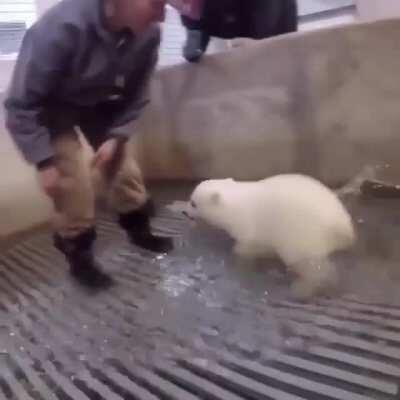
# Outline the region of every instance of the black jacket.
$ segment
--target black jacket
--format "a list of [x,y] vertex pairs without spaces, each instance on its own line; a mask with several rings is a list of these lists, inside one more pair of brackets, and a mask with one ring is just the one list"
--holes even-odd
[[198,21],[194,21],[187,17],[182,16],[182,22],[187,29],[196,29],[201,30],[208,35],[226,39],[241,37],[257,39],[262,39],[287,33],[297,31],[298,24],[297,17],[297,0],[205,0],[205,6],[202,19]]

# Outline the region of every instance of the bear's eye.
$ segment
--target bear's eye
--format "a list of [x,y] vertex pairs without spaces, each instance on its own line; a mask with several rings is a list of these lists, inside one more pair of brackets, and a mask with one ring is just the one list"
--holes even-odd
[[197,208],[197,206],[195,202],[193,201],[191,201],[190,204],[193,208]]

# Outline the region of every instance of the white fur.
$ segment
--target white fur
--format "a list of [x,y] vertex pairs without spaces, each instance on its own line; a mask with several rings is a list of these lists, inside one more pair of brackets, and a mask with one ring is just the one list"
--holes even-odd
[[199,218],[216,227],[224,229],[236,242],[235,253],[243,257],[277,256],[294,272],[302,279],[294,287],[299,294],[308,295],[325,285],[333,282],[336,278],[335,268],[328,260],[328,256],[334,252],[350,247],[355,242],[355,233],[351,217],[335,193],[313,178],[296,174],[285,174],[254,182],[238,182],[231,179],[207,180],[198,185],[191,197],[191,205],[186,213],[193,218]]

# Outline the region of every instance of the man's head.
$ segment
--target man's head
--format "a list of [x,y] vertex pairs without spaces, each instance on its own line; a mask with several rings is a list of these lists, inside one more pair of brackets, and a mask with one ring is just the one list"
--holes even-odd
[[106,14],[110,25],[113,30],[120,30],[126,28],[128,28],[136,33],[141,33],[155,23],[164,21],[165,13],[166,0],[107,0],[106,5]]

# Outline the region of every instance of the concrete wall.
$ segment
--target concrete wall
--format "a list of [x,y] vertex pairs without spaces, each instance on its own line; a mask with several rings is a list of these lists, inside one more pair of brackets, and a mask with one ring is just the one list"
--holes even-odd
[[[11,76],[11,72],[15,62],[11,57],[7,59],[4,59],[0,58],[0,97],[5,92]],[[0,114],[2,114],[2,110],[0,108]]]
[[[36,181],[35,173],[32,168],[28,167],[19,155],[4,127],[4,114],[2,109],[0,115],[0,167],[1,171],[0,186],[0,242],[6,237],[10,235],[41,224],[47,220],[51,212],[51,208],[49,203],[39,190]],[[0,93],[0,100],[2,105],[4,95]]]
[[149,177],[186,177],[230,176],[246,179],[254,179],[281,172],[298,171],[311,174],[329,183],[345,181],[367,164],[391,165],[394,176],[400,174],[398,157],[400,116],[399,110],[400,82],[398,75],[400,60],[398,41],[400,34],[400,20],[352,25],[286,36],[269,40],[228,53],[206,58],[201,65],[181,66],[167,69],[159,73],[152,89],[153,101],[144,118],[145,134],[141,139],[141,153],[146,155],[143,166]]
[[400,16],[400,0],[357,0],[357,7],[359,18],[363,21],[370,21],[374,20],[392,18]]
[[[400,68],[400,53],[398,42],[400,35],[400,19],[296,34],[265,41],[227,53],[206,57],[200,65],[181,65],[160,71],[155,78],[151,88],[152,102],[140,122],[141,132],[132,144],[147,177],[157,179],[223,177],[230,176],[243,179],[256,179],[283,172],[304,172],[317,177],[328,183],[345,182],[366,165],[388,165],[393,177],[400,177],[399,151],[400,147],[400,114],[399,110],[400,82],[397,75]],[[47,219],[52,209],[37,187],[33,170],[25,165],[14,148],[4,129],[0,127],[0,164],[2,172],[0,198],[0,236],[29,227]]]

